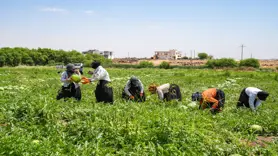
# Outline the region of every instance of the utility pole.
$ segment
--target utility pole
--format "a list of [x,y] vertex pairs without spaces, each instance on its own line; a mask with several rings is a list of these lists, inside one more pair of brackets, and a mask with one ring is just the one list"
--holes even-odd
[[245,47],[247,47],[242,44],[240,47],[242,48],[241,55],[241,60],[243,60],[243,48]]
[[190,52],[191,54],[191,56],[190,63],[192,67],[192,56],[193,58],[192,54],[192,50]]

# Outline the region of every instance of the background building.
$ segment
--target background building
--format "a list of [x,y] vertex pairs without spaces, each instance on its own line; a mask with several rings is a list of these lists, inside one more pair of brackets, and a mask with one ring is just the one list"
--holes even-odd
[[176,60],[181,58],[182,56],[181,52],[178,51],[174,49],[170,49],[172,50],[164,51],[155,51],[154,59],[159,59],[170,60],[174,59]]
[[102,55],[106,58],[109,59],[113,59],[114,57],[113,56],[113,52],[111,51],[100,51],[96,49],[91,49],[93,50],[90,50],[82,52],[84,54],[97,54]]

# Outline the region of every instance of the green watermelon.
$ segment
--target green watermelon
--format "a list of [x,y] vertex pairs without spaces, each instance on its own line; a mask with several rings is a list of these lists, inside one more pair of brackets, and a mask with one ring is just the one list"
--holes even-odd
[[263,131],[263,129],[260,125],[251,125],[251,127],[250,128],[254,131],[261,131],[259,132]]
[[78,74],[74,74],[71,76],[71,80],[76,83],[80,82],[81,80],[81,76],[77,75]]

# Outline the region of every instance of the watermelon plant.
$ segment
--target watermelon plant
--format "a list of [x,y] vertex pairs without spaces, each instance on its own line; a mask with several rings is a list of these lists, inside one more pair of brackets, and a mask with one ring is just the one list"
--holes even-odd
[[[62,100],[58,101],[55,98],[61,86],[60,76],[54,67],[23,67],[11,68],[5,67],[0,69],[1,80],[0,87],[0,155],[7,155],[278,155],[278,144],[277,140],[278,132],[278,107],[277,102],[278,82],[273,78],[277,75],[273,72],[221,70],[203,69],[175,69],[167,70],[156,68],[128,69],[108,68],[113,89],[115,102],[112,106],[102,103],[97,103],[93,91],[96,87],[96,83],[81,85],[82,97],[80,103],[71,98],[66,102]],[[191,102],[191,93],[201,91],[210,87],[216,87],[223,90],[226,96],[226,101],[223,111],[215,115],[211,114],[209,110],[198,110],[198,103]],[[236,104],[242,89],[249,86],[254,86],[267,91],[271,94],[266,101],[258,108],[257,112],[253,112],[246,108],[237,109]],[[158,100],[157,94],[151,95],[146,89],[150,83],[162,84],[171,83],[179,85],[182,93],[182,101],[176,101],[166,102]],[[125,84],[131,75],[137,75],[144,85],[146,93],[146,102],[138,103],[120,99]],[[272,136],[272,140],[263,146],[250,144],[254,140],[259,137]],[[252,128],[260,128],[257,130],[250,130],[253,125],[259,125]],[[84,73],[92,69],[84,68]],[[85,73],[86,78],[91,76]]]

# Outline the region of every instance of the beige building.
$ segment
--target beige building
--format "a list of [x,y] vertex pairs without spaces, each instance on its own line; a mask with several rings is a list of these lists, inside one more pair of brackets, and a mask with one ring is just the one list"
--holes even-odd
[[176,60],[182,57],[181,52],[178,51],[174,49],[170,49],[172,50],[164,51],[155,51],[154,59],[170,60],[176,59],[174,60]]
[[84,54],[97,54],[102,55],[106,58],[111,59],[115,58],[113,56],[113,52],[111,51],[100,51],[96,49],[92,49],[94,50],[90,50],[82,52]]

